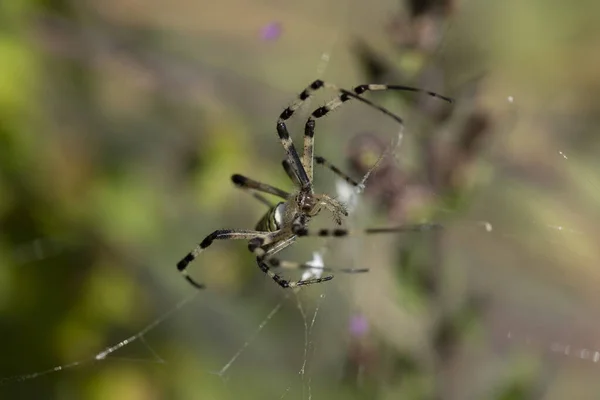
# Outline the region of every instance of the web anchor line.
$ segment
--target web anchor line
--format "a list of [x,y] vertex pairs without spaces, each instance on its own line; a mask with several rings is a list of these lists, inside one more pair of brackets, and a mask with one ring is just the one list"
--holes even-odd
[[[122,348],[138,340],[142,341],[156,359],[154,362],[161,363],[166,362],[155,353],[148,345],[144,338],[145,335],[151,331],[193,300],[200,293],[195,291],[192,295],[184,299],[178,303],[171,309],[160,316],[137,333],[113,345],[106,348],[92,357],[62,365],[57,366],[36,372],[23,374],[0,378],[0,387],[12,383],[20,383],[43,376],[81,366],[94,363],[105,360],[109,355]],[[123,358],[124,360],[133,361],[139,361],[141,360]]]

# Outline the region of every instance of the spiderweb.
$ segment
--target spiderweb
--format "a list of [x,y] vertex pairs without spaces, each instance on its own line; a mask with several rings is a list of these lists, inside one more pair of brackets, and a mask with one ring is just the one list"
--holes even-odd
[[[495,213],[506,199],[499,191],[491,190],[483,195],[466,217],[451,227],[450,246],[456,249],[468,249],[468,238],[486,236],[476,242],[486,250],[478,252],[473,263],[480,270],[492,269],[498,263],[507,263],[510,267],[504,276],[500,273],[489,278],[475,274],[477,280],[497,295],[519,285],[514,278],[524,281],[504,307],[513,310],[527,303],[527,293],[542,288],[534,283],[535,271],[524,270],[529,258],[537,258],[532,264],[539,268],[540,259],[555,265],[554,274],[576,275],[563,266],[574,260],[580,269],[592,266],[597,258],[586,243],[595,236],[593,228],[581,223],[582,216],[571,210],[547,214],[532,212],[518,220],[504,219]],[[240,335],[227,337],[227,349],[193,372],[199,375],[215,377],[226,391],[232,393],[250,381],[265,385],[271,382],[270,377],[257,373],[249,377],[240,377],[239,369],[260,358],[267,345],[268,331],[279,329],[282,324],[296,324],[301,334],[285,342],[295,346],[296,356],[276,358],[269,354],[269,361],[293,364],[288,368],[296,372],[286,376],[284,382],[275,382],[269,398],[323,398],[327,395],[317,395],[315,381],[330,379],[319,374],[327,360],[320,355],[330,343],[319,334],[322,325],[331,317],[336,325],[347,327],[344,318],[335,319],[337,290],[325,286],[311,290],[279,294],[258,312],[259,317],[239,327]],[[566,298],[553,300],[551,307],[565,324],[564,330],[558,329],[552,317],[543,316],[536,322],[529,321],[532,313],[545,308],[538,302],[515,312],[509,318],[503,313],[493,314],[491,323],[500,343],[538,349],[560,356],[597,363],[600,358],[600,345],[591,332],[597,331],[595,311],[591,306],[578,306],[592,301],[573,301],[575,287],[587,287],[582,283],[565,279],[563,290],[556,291]],[[197,307],[211,309],[203,293],[195,292],[181,300],[162,303],[165,310],[133,334],[123,333],[106,347],[100,346],[88,356],[75,357],[75,361],[48,367],[44,366],[43,357],[38,364],[42,367],[0,377],[0,390],[15,385],[34,385],[39,378],[69,373],[82,369],[111,368],[112,362],[155,364],[165,368],[176,368],[168,350],[155,345],[151,336],[172,325],[190,335],[196,334],[202,325],[188,325],[180,320],[198,318],[193,311]],[[541,149],[546,168],[580,178],[579,186],[567,188],[560,197],[573,208],[578,203],[569,197],[586,190],[587,198],[597,199],[596,189],[600,188],[597,178],[582,166],[586,153],[576,144],[563,139],[552,142],[558,146]],[[41,260],[58,256],[70,247],[67,243],[43,237],[14,249],[14,259],[32,271]],[[504,187],[511,171],[528,165],[526,154],[514,166],[501,156],[512,149],[507,139],[495,141],[496,149],[488,158],[494,165],[504,167],[503,176],[492,179],[490,186]],[[334,29],[319,49],[322,55],[314,76],[314,68],[309,79],[323,76],[340,46],[340,29]],[[356,192],[336,181],[336,193],[353,208],[372,176],[377,174],[378,161],[361,179],[361,185]],[[286,34],[287,25],[274,22],[264,26],[260,34],[265,41],[276,41],[278,36]],[[380,157],[397,157],[407,133],[400,130]],[[330,248],[327,243],[312,254],[314,269],[304,273],[318,275]],[[528,114],[520,92],[509,100],[519,109],[519,116]],[[496,256],[516,242],[520,245],[514,258]],[[352,5],[336,10],[339,26],[349,24],[344,14]],[[559,248],[563,258],[556,258],[543,254],[547,246]],[[189,70],[185,68],[178,70],[184,78],[180,83],[181,89],[186,86]],[[537,200],[541,202],[560,191],[556,188]],[[590,282],[595,282],[593,268],[586,270]],[[512,182],[515,191],[525,193],[527,189]],[[447,256],[460,258],[459,251],[453,251]],[[554,285],[561,277],[547,277]],[[537,170],[538,176],[543,181],[543,171]],[[512,127],[506,135],[514,138]],[[546,295],[550,297],[557,294],[549,290]],[[569,317],[575,312],[579,321]]]
[[[178,316],[182,310],[189,307],[200,297],[200,293],[194,293],[172,306],[136,333],[119,340],[88,357],[81,358],[75,361],[35,371],[0,378],[0,386],[6,387],[12,384],[21,384],[50,375],[100,363],[119,360],[132,362],[153,363],[168,365],[170,361],[160,356],[147,339],[148,335]],[[327,294],[323,291],[318,297],[316,305],[310,309],[298,293],[288,293],[280,297],[258,325],[245,339],[228,361],[224,362],[220,368],[206,373],[215,375],[226,384],[228,380],[228,373],[237,361],[271,321],[276,317],[286,302],[294,303],[297,312],[301,319],[304,332],[302,362],[297,371],[302,388],[302,398],[312,398],[311,376],[308,372],[310,359],[316,348],[312,340],[313,330],[318,319],[320,307]],[[45,238],[40,238],[30,243],[22,245],[15,250],[14,257],[18,264],[31,266],[40,261],[59,255],[69,247],[67,244]],[[339,44],[339,29],[326,39],[323,52],[316,73],[316,77],[322,77],[330,61],[331,53]],[[278,23],[271,23],[261,31],[262,40],[275,41],[285,27]],[[306,277],[311,274],[317,275],[323,272],[318,268],[323,266],[321,252],[315,252],[313,262],[315,269],[304,272]],[[135,344],[140,344],[142,348],[141,356],[133,358],[119,355],[126,349]],[[284,398],[297,386],[291,381],[279,397]],[[339,14],[340,24],[346,17],[346,7]],[[190,81],[192,77],[184,75],[186,81]],[[160,65],[160,67],[169,70],[170,66]],[[173,77],[167,76],[163,78],[167,81]]]

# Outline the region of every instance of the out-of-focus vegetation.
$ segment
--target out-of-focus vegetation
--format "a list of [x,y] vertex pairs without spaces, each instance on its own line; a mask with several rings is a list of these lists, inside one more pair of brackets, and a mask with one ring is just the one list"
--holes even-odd
[[[519,1],[293,2],[257,1],[5,1],[0,5],[0,398],[71,399],[399,399],[533,399],[596,398],[600,395],[598,321],[600,169],[597,162],[600,91],[600,4],[596,2]],[[349,224],[355,228],[434,220],[444,223],[442,232],[368,237],[341,241],[301,240],[284,257],[304,261],[325,247],[325,265],[372,269],[367,275],[337,275],[333,281],[294,293],[285,293],[259,271],[243,242],[217,243],[191,266],[191,273],[209,287],[178,309],[175,305],[195,292],[176,271],[175,262],[215,228],[251,228],[265,211],[262,205],[231,186],[230,174],[242,173],[288,190],[290,186],[280,166],[283,153],[274,129],[277,114],[316,77],[349,87],[372,80],[415,85],[456,97],[453,108],[414,96],[372,96],[407,119],[402,144],[373,174]],[[349,104],[317,124],[316,153],[358,176],[399,130],[392,121],[361,104]],[[335,194],[335,181],[329,172],[317,169],[317,189]],[[133,335],[135,340],[98,361],[93,356]],[[290,124],[301,144],[302,118]],[[376,138],[361,148],[357,140]],[[318,95],[311,107],[326,100]]]

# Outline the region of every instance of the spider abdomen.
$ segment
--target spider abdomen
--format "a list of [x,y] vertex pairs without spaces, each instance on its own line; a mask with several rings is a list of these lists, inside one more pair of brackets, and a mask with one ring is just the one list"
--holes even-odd
[[274,207],[270,208],[264,216],[260,219],[256,225],[255,229],[258,231],[269,232],[273,232],[281,229],[285,207],[285,203],[281,202]]

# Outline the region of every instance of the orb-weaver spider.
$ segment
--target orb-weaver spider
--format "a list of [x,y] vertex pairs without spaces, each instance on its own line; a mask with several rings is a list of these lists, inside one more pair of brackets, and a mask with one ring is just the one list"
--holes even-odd
[[[411,87],[395,85],[371,84],[357,86],[351,91],[338,88],[321,80],[316,80],[300,93],[297,100],[284,110],[279,116],[276,127],[279,138],[287,156],[283,163],[284,170],[295,186],[295,190],[290,193],[264,183],[259,182],[238,174],[233,175],[231,179],[237,187],[250,192],[257,199],[267,205],[269,209],[253,230],[229,229],[217,230],[210,234],[177,264],[177,268],[191,284],[197,288],[204,288],[203,284],[198,283],[189,276],[186,268],[199,254],[216,240],[244,239],[248,241],[248,248],[256,257],[257,264],[261,270],[283,288],[292,288],[331,280],[334,275],[295,281],[286,280],[274,272],[271,268],[288,268],[311,269],[314,265],[283,260],[275,257],[277,253],[291,245],[299,236],[344,237],[353,233],[345,229],[323,229],[313,232],[307,228],[309,221],[324,209],[330,211],[339,226],[348,213],[344,204],[325,194],[315,194],[313,186],[313,161],[328,168],[351,185],[358,186],[358,182],[349,177],[322,157],[314,157],[313,151],[314,147],[315,121],[329,113],[350,99],[355,99],[386,114],[402,124],[402,119],[388,110],[362,97],[364,92],[391,90],[416,92],[439,98],[451,103],[452,99],[433,92]],[[340,92],[338,96],[313,112],[305,124],[303,158],[298,155],[285,123],[295,112],[313,93],[322,88],[329,88]],[[439,227],[439,224],[417,224],[392,227],[363,229],[361,233],[370,234],[426,230]],[[285,200],[274,205],[259,193],[265,193],[279,197]],[[367,269],[345,269],[344,272],[365,272]]]

